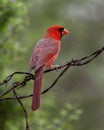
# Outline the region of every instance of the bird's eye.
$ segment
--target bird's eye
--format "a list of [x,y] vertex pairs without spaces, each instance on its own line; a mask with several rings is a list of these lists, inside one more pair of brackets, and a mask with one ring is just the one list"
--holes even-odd
[[63,32],[64,28],[59,28],[58,30],[61,34]]

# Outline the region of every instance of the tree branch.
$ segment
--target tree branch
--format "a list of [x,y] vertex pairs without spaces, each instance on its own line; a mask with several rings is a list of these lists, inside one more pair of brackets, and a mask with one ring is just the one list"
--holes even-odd
[[[65,64],[63,65],[58,66],[60,67],[56,67],[49,69],[45,70],[44,73],[46,73],[59,69],[57,70],[63,69],[62,71],[58,76],[48,88],[41,93],[44,94],[50,90],[50,89],[54,87],[54,86],[58,81],[70,67],[75,66],[80,66],[85,65],[89,63],[99,56],[104,50],[104,47],[102,47],[102,48],[94,52],[89,55],[84,57],[77,60],[73,60],[73,59]],[[34,75],[28,72],[14,72],[14,73],[9,75],[9,76],[6,77],[4,81],[0,83],[0,87],[1,86],[8,83],[14,76],[18,74],[19,75],[26,75],[23,80],[22,82],[15,82],[13,84],[15,83],[15,88],[19,88],[25,86],[26,86],[27,82],[31,81],[29,80],[34,80]],[[0,95],[0,101],[5,100],[17,99],[14,97],[2,98],[3,96],[11,92],[13,88],[12,86],[11,88],[6,91]],[[21,96],[19,97],[20,99],[27,98],[32,96],[32,94],[25,96]]]

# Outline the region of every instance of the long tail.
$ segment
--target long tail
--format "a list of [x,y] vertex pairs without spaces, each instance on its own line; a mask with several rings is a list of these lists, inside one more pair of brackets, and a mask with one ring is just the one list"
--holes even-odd
[[45,67],[46,66],[42,66],[40,69],[35,72],[34,85],[33,92],[32,103],[31,107],[32,111],[36,111],[34,110],[39,109],[40,105],[40,100],[41,90],[42,82],[42,78]]

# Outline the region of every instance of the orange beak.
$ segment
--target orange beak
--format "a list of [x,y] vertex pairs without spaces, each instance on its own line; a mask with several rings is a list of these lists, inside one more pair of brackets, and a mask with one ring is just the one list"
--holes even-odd
[[64,28],[63,33],[62,31],[62,35],[67,34],[69,34],[69,31],[68,30]]

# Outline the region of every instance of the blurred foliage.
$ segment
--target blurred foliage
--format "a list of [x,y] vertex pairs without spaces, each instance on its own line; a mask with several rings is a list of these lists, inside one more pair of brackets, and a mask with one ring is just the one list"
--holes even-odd
[[[81,113],[82,115],[82,111],[76,103],[76,105],[72,105],[67,102],[64,105],[60,105],[59,103],[58,100],[57,100],[51,96],[48,97],[51,99],[46,101],[44,106],[42,108],[43,110],[40,109],[40,111],[36,111],[31,119],[31,122],[33,122],[32,126],[31,124],[31,129],[37,129],[41,130],[46,129],[50,130],[54,129],[61,130],[66,129],[70,129],[74,130],[74,124],[76,124],[76,123],[80,118]],[[60,107],[59,109],[59,104],[60,106]]]
[[[62,40],[62,46],[60,54],[55,64],[63,64],[73,58],[76,59],[87,55],[103,46],[104,38],[104,0],[78,0],[66,0],[62,1],[58,0],[31,0],[31,2],[28,0],[0,0],[0,75],[0,80],[4,79],[6,76],[15,71],[29,71],[29,59],[33,50],[34,46],[44,33],[46,29],[50,26],[55,25],[62,25],[66,27],[70,31],[70,35],[64,36]],[[76,68],[75,67],[66,73],[56,85],[56,87],[47,94],[42,97],[42,102],[41,109],[33,113],[30,108],[31,103],[30,99],[23,101],[29,113],[29,117],[30,123],[34,122],[30,129],[38,129],[36,130],[47,129],[51,130],[53,129],[64,130],[62,129],[81,130],[104,130],[104,121],[103,123],[104,115],[104,102],[103,104],[104,98],[104,57],[102,53],[97,59],[87,66]],[[24,129],[25,123],[21,110],[18,104],[15,101],[11,102],[10,101],[1,103],[0,112],[1,113],[0,120],[0,128],[3,130],[8,129],[12,130]],[[49,74],[45,74],[43,82],[43,88],[49,86],[58,74],[57,72],[53,72]],[[29,83],[23,91],[20,90],[18,93],[22,95],[26,94],[30,94],[32,90],[33,83]],[[21,80],[21,77],[14,77],[18,80]],[[76,105],[74,104],[79,104],[80,108]],[[7,87],[3,88],[7,90]]]
[[[21,49],[19,44],[20,44],[16,38],[16,34],[23,30],[25,23],[25,22],[24,18],[27,12],[27,6],[20,0],[19,1],[15,0],[0,0],[0,77],[1,81],[6,75],[7,77],[7,73],[9,70],[9,66],[11,69],[10,65],[17,60],[18,60],[19,56],[23,53],[23,50]],[[9,123],[8,126],[12,124],[9,122],[16,123],[14,119],[13,118],[11,119],[12,116],[15,112],[16,114],[16,103],[14,102],[8,102],[4,101],[6,102],[0,102],[1,107],[0,108],[0,114],[1,112],[0,119],[0,130],[5,130],[6,128],[6,124]],[[20,117],[18,118],[21,118],[21,114],[19,115]],[[2,92],[0,89],[0,93]],[[18,110],[17,113],[19,112]]]
[[[16,34],[23,30],[25,24],[24,17],[26,15],[27,11],[27,7],[23,2],[19,0],[20,1],[12,0],[0,0],[0,70],[1,72],[5,71],[6,73],[7,69],[6,71],[6,66],[10,65],[9,64],[14,62],[16,58],[17,61],[20,55],[21,55],[23,51],[20,47],[20,44],[16,38]],[[11,59],[12,57],[12,61]],[[2,74],[1,76],[3,76]]]

